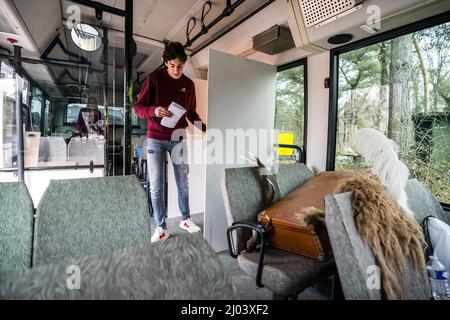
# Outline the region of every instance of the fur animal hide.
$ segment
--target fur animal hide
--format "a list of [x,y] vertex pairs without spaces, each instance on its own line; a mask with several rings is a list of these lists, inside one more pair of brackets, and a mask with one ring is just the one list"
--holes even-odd
[[372,173],[379,177],[385,187],[387,192],[398,204],[406,213],[412,217],[415,215],[411,212],[407,206],[407,196],[405,190],[406,183],[409,176],[409,171],[405,164],[399,160],[396,149],[396,145],[394,141],[389,139],[379,131],[369,128],[364,128],[357,131],[350,140],[350,145],[354,151],[360,154],[364,157],[366,163],[371,169]]
[[[248,152],[248,156],[244,159],[256,164],[259,169],[259,180],[262,192],[262,198],[265,208],[269,207],[273,202],[275,198],[276,194],[276,189],[274,181],[274,175],[271,166],[268,168],[262,163],[258,157]],[[253,230],[250,238],[246,242],[246,251],[249,252],[255,249],[257,245],[259,237],[257,231]],[[260,221],[260,217],[266,212],[264,211],[258,215],[258,222]],[[270,227],[267,224],[266,228]]]
[[325,224],[325,212],[322,210],[315,207],[309,207],[302,209],[299,214],[299,221],[300,223],[305,225],[321,223],[321,224]]
[[338,184],[333,193],[352,192],[352,207],[356,226],[363,239],[367,242],[373,253],[376,261],[381,270],[382,288],[386,299],[403,299],[405,295],[402,285],[405,267],[409,264],[417,271],[418,275],[423,275],[426,267],[422,246],[424,242],[422,230],[415,220],[408,216],[397,203],[387,196],[379,179],[367,173],[361,173],[353,177],[345,179]]

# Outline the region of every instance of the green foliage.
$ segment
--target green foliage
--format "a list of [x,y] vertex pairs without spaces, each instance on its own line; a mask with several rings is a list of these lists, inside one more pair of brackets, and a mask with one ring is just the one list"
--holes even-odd
[[431,103],[434,109],[433,111],[450,111],[450,23],[445,23],[432,28],[423,30],[416,33],[416,37],[419,39],[422,46],[427,55],[428,70],[430,75],[430,82],[432,86],[431,99]]
[[441,203],[450,203],[450,163],[446,162],[442,162],[434,163],[421,161],[412,155],[402,157],[402,160],[409,169],[410,171],[410,178],[415,178],[423,183],[437,198]]
[[[405,69],[404,78],[397,74],[390,74],[392,70],[391,62],[403,57],[401,48],[408,48],[406,45],[393,51],[392,46],[394,39],[345,53],[339,56],[339,79],[337,145],[336,169],[341,170],[366,168],[364,162],[360,159],[345,156],[351,135],[358,129],[367,127],[377,129],[387,136],[391,125],[400,121],[402,127],[392,136],[401,143],[400,157],[410,169],[410,178],[416,178],[427,186],[441,202],[450,203],[450,143],[448,115],[450,108],[450,23],[447,23],[415,33],[415,37],[419,43],[418,51],[414,51],[411,57],[411,68]],[[426,66],[426,71],[429,76],[428,95],[424,91],[424,77],[419,58],[419,49],[423,55]],[[411,103],[401,103],[394,106],[395,101],[405,101],[401,88],[407,88]],[[423,114],[426,97],[429,105],[428,113]],[[408,34],[402,38],[412,42],[413,38]],[[401,79],[401,83],[390,83],[394,78]],[[438,124],[437,118],[445,118]],[[422,123],[413,119],[422,119]]]
[[[416,179],[423,183],[437,198],[441,203],[450,203],[450,164],[441,162],[439,163],[432,163],[420,161],[416,157],[409,155],[410,156],[405,156],[401,159],[410,170],[410,179]],[[336,161],[336,170],[349,170],[368,169],[362,158],[358,158],[354,161],[350,159],[342,159],[342,158]]]
[[361,49],[348,52],[341,55],[340,65],[339,65],[341,77],[340,78],[340,89],[343,91],[357,88],[361,89],[371,87],[375,83],[380,83],[380,74],[381,68],[378,59],[379,50],[378,45],[373,45]]
[[351,157],[345,158],[341,158],[336,161],[335,170],[340,171],[352,170],[356,170],[367,169],[368,168],[364,161],[361,157],[355,158]]
[[301,146],[303,145],[304,112],[304,70],[303,66],[296,67],[277,73],[277,89],[276,100],[275,123],[275,128],[281,131],[287,131],[294,132],[295,139],[294,143]]

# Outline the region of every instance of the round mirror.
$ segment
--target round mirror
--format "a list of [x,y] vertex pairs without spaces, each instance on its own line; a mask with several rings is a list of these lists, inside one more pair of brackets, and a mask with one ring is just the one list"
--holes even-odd
[[95,51],[101,46],[102,40],[99,33],[96,29],[89,25],[80,23],[74,26],[71,31],[71,37],[73,41],[77,46],[83,50],[88,51]]

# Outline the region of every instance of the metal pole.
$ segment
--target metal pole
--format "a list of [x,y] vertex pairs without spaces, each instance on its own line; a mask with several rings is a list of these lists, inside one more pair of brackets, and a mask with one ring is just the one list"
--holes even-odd
[[133,50],[133,0],[126,0],[125,5],[125,56],[126,64],[125,77],[126,83],[125,112],[124,135],[125,139],[124,154],[124,175],[131,175],[131,133],[132,127],[131,120],[132,110],[133,88],[132,74],[133,70],[133,57],[135,50]]
[[79,4],[106,12],[123,17],[126,16],[126,10],[124,11],[95,1],[87,0],[69,0],[72,2]]
[[[41,99],[41,113],[39,126],[40,126],[41,137],[44,137],[45,135],[45,121],[46,99],[44,92],[40,91],[42,92]],[[32,131],[34,131],[33,129]]]
[[[104,71],[102,70],[96,69],[92,69],[89,65],[81,64],[76,62],[60,60],[42,60],[23,57],[21,62],[32,64],[40,64],[52,66],[62,66],[79,70],[80,68],[83,69],[89,69],[89,72],[101,73]],[[14,58],[12,55],[2,54],[0,54],[0,58],[5,58],[9,59]]]
[[[23,123],[22,100],[22,88],[23,82],[19,77],[23,76],[22,74],[18,73],[16,69],[15,81],[16,85],[16,96],[15,94],[16,102],[16,122],[17,144],[17,152],[18,174],[18,181],[23,183],[24,179],[24,142]],[[15,65],[21,66],[21,47],[14,46],[14,61]]]
[[[108,115],[109,117],[108,94],[108,79],[109,81],[108,72],[108,59],[109,61],[108,53],[109,47],[108,30],[105,26],[103,29],[103,41],[104,63],[103,86],[103,94],[104,102],[103,100],[105,118],[104,121],[104,137],[105,141],[104,150],[104,169],[107,175],[111,175],[108,171],[109,164],[108,163],[108,154],[109,126],[109,122]],[[112,89],[115,90],[115,88]]]

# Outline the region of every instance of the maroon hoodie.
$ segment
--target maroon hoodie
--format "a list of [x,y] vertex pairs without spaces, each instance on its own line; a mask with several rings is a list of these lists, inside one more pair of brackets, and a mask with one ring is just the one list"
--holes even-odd
[[[202,121],[196,111],[196,99],[194,82],[183,74],[179,79],[174,79],[169,76],[166,67],[155,71],[149,74],[139,95],[138,100],[134,105],[134,111],[138,117],[147,120],[147,137],[159,140],[171,140],[172,132],[177,129],[188,127],[187,118],[193,125],[195,121]],[[168,107],[173,101],[184,107],[187,111],[180,119],[174,128],[168,128],[160,124],[162,118],[155,117],[155,108],[159,106]]]

